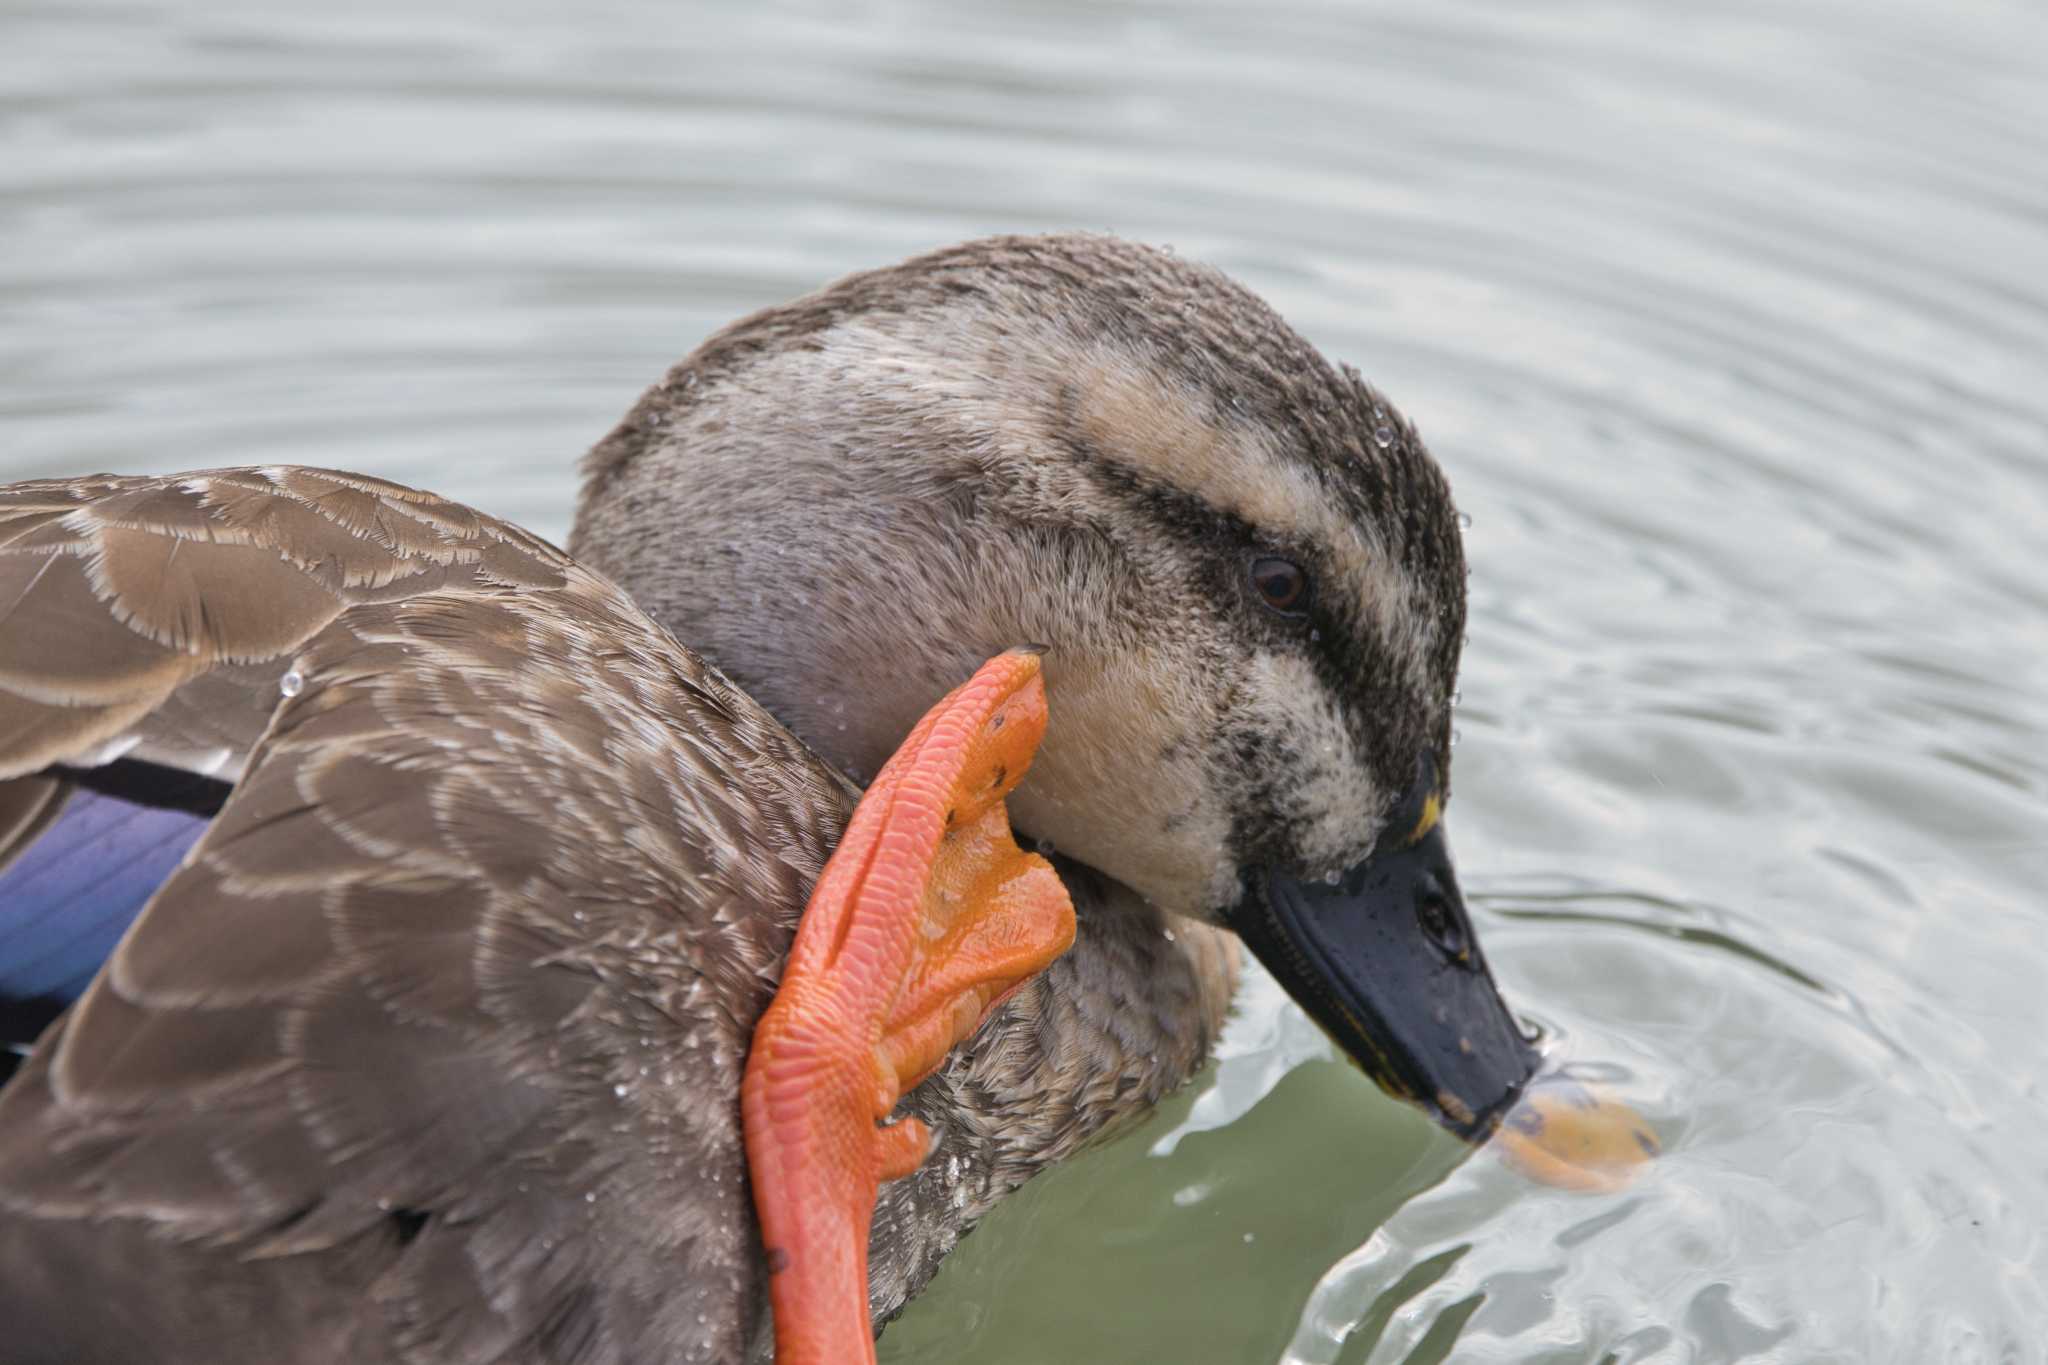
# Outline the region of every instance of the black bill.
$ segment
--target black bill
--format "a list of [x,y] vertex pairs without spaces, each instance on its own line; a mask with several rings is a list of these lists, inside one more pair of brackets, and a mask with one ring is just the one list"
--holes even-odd
[[1413,844],[1370,857],[1333,884],[1305,882],[1272,872],[1256,874],[1232,917],[1232,926],[1296,1001],[1388,1092],[1415,1102],[1447,1129],[1467,1140],[1482,1141],[1490,1135],[1536,1069],[1538,1054],[1515,1024],[1484,961],[1458,887],[1440,823]]

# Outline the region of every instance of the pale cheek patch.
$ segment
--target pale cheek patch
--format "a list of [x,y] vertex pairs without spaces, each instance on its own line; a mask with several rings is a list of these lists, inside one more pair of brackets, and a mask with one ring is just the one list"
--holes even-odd
[[1337,871],[1354,864],[1368,850],[1380,807],[1379,794],[1336,704],[1328,697],[1308,660],[1292,655],[1263,653],[1254,659],[1245,693],[1246,721],[1274,738],[1276,755],[1293,755],[1292,771],[1263,775],[1291,821],[1290,833],[1306,864],[1314,870]]
[[1221,797],[1203,767],[1200,747],[1185,740],[1207,723],[1202,698],[1175,690],[1190,677],[1189,670],[1140,650],[1105,663],[1052,654],[1046,663],[1051,722],[1030,776],[1012,797],[1011,812],[1017,827],[1052,842],[1058,849],[1114,876],[1154,905],[1183,914],[1203,914],[1235,899],[1235,869],[1227,864],[1228,821]]

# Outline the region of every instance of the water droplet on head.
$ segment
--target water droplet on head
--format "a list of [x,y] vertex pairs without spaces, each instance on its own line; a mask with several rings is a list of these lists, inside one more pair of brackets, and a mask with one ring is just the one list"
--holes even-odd
[[1331,886],[1335,886],[1340,883],[1342,875],[1340,871],[1333,870],[1324,874],[1322,880],[1325,885]]
[[304,683],[304,678],[301,672],[295,668],[284,673],[279,680],[279,690],[284,697],[294,697],[302,691]]
[[1373,438],[1376,445],[1383,449],[1390,448],[1394,441],[1394,433],[1391,427],[1381,426],[1376,428],[1373,433]]
[[624,1083],[617,1083],[612,1087],[615,1097],[622,1099],[626,1098],[629,1092],[629,1087]]
[[1471,529],[1473,523],[1473,519],[1469,513],[1460,510],[1457,514],[1457,524],[1461,530]]
[[1449,746],[1453,748],[1457,747],[1460,743],[1461,737],[1460,731],[1455,727],[1453,727],[1450,734],[1449,741]]
[[1449,700],[1449,704],[1455,708],[1462,704],[1462,689],[1454,689],[1451,694]]

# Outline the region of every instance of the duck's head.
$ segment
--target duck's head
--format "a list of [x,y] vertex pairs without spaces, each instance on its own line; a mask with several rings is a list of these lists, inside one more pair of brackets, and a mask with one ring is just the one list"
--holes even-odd
[[1233,927],[1289,991],[1375,1079],[1468,1138],[1487,1133],[1532,1071],[1535,1056],[1500,998],[1468,921],[1438,822],[1448,793],[1451,702],[1466,613],[1459,520],[1443,476],[1408,424],[1352,371],[1332,366],[1257,298],[1212,269],[1110,237],[1060,236],[977,241],[858,276],[726,328],[674,369],[592,453],[572,546],[839,767],[864,780],[928,706],[993,653],[1020,642],[1042,643],[1054,720],[1029,778],[1011,802],[1015,825],[1101,877],[1111,900]]

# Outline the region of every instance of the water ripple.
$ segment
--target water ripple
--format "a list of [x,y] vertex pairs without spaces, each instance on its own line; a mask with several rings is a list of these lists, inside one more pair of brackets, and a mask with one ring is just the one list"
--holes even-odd
[[641,387],[717,324],[851,269],[980,231],[1102,226],[1173,244],[1239,274],[1420,421],[1472,516],[1473,598],[1452,825],[1500,978],[1564,1061],[1601,1067],[1665,1132],[1670,1153],[1633,1193],[1591,1198],[1536,1190],[1374,1094],[1255,971],[1215,1069],[1144,1133],[1049,1177],[1002,1211],[883,1342],[888,1360],[2039,1361],[2048,1202],[2041,897],[2048,859],[2048,598],[2038,562],[2048,515],[2048,20],[2026,0],[1915,8],[1820,0],[1704,6],[1275,3],[706,4],[684,14],[640,0],[580,5],[0,0],[0,416],[6,476],[294,459],[422,481],[561,536],[576,457]]

